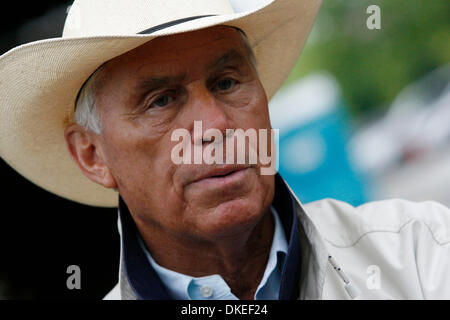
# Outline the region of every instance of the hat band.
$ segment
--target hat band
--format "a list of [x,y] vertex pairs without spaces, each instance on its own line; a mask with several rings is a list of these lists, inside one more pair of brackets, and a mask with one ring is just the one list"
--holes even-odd
[[206,15],[194,16],[175,20],[158,25],[145,30],[138,33],[139,34],[149,34],[159,30],[173,26],[178,24],[197,19],[206,17],[215,16],[217,16],[213,14],[209,15]]
[[[139,34],[149,34],[168,27],[182,23],[193,20],[205,17],[216,16],[215,14],[210,14],[212,15],[203,15],[188,17],[171,21],[146,29],[140,32],[137,33]],[[104,63],[98,67],[88,78],[83,84],[80,89],[75,100],[75,111],[81,91],[90,78],[104,65]]]

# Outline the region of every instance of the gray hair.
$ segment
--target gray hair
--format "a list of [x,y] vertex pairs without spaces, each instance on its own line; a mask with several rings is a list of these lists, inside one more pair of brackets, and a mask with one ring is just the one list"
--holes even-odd
[[[103,70],[104,63],[87,79],[81,88],[76,101],[74,117],[76,123],[88,130],[100,135],[102,132],[102,124],[96,101],[96,94],[99,83],[99,79]],[[237,29],[240,34],[254,70],[257,72],[257,62],[252,48],[243,30]]]
[[97,134],[102,134],[102,124],[98,110],[96,102],[96,94],[98,87],[100,74],[103,69],[103,64],[86,80],[81,89],[76,100],[74,118],[76,123],[81,126],[85,128],[86,130],[90,130]]

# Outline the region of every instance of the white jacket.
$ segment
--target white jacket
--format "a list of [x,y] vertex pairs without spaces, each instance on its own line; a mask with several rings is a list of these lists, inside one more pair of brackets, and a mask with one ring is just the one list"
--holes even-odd
[[[302,274],[300,282],[300,299],[450,299],[450,209],[432,201],[417,203],[399,199],[371,202],[355,208],[347,203],[330,199],[325,199],[304,205],[297,203],[297,213],[299,217],[302,259]],[[135,299],[126,278],[121,271],[119,283],[104,299]]]
[[[311,238],[312,244],[321,242],[325,244],[326,250],[337,262],[351,282],[351,289],[356,287],[359,292],[355,295],[355,299],[450,299],[450,209],[433,201],[417,203],[398,199],[367,203],[355,208],[343,202],[328,199],[314,202],[305,206],[306,211],[320,232]],[[320,294],[308,298],[329,299],[351,299],[342,280],[330,263],[325,263],[322,255],[317,272],[324,276],[322,289],[321,279],[315,283]]]

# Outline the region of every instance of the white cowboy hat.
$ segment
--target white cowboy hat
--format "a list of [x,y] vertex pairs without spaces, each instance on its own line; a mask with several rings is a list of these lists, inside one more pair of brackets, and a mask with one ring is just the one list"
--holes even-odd
[[0,56],[0,156],[12,167],[25,177],[42,188],[65,198],[89,205],[109,207],[117,206],[118,195],[115,191],[101,187],[84,176],[69,155],[64,138],[64,131],[67,124],[73,121],[75,100],[81,87],[88,77],[103,63],[136,47],[156,37],[195,30],[217,25],[229,25],[244,30],[255,53],[260,79],[270,99],[283,83],[293,67],[303,47],[320,6],[321,0],[266,0],[263,6],[242,12],[234,12],[229,0],[75,0],[67,17],[62,37],[33,42],[15,48]]

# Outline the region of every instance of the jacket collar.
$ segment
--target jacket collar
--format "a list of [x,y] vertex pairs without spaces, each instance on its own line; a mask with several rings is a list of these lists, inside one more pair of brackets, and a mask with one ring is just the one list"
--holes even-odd
[[[289,244],[288,251],[283,268],[281,277],[280,300],[297,299],[318,299],[321,295],[328,256],[323,242],[310,218],[306,214],[298,200],[278,173],[275,177],[275,194],[272,204],[279,214]],[[171,298],[167,289],[149,263],[140,247],[136,236],[137,228],[125,203],[119,195],[119,232],[121,236],[121,252],[119,274],[119,283],[122,299],[169,300]]]

